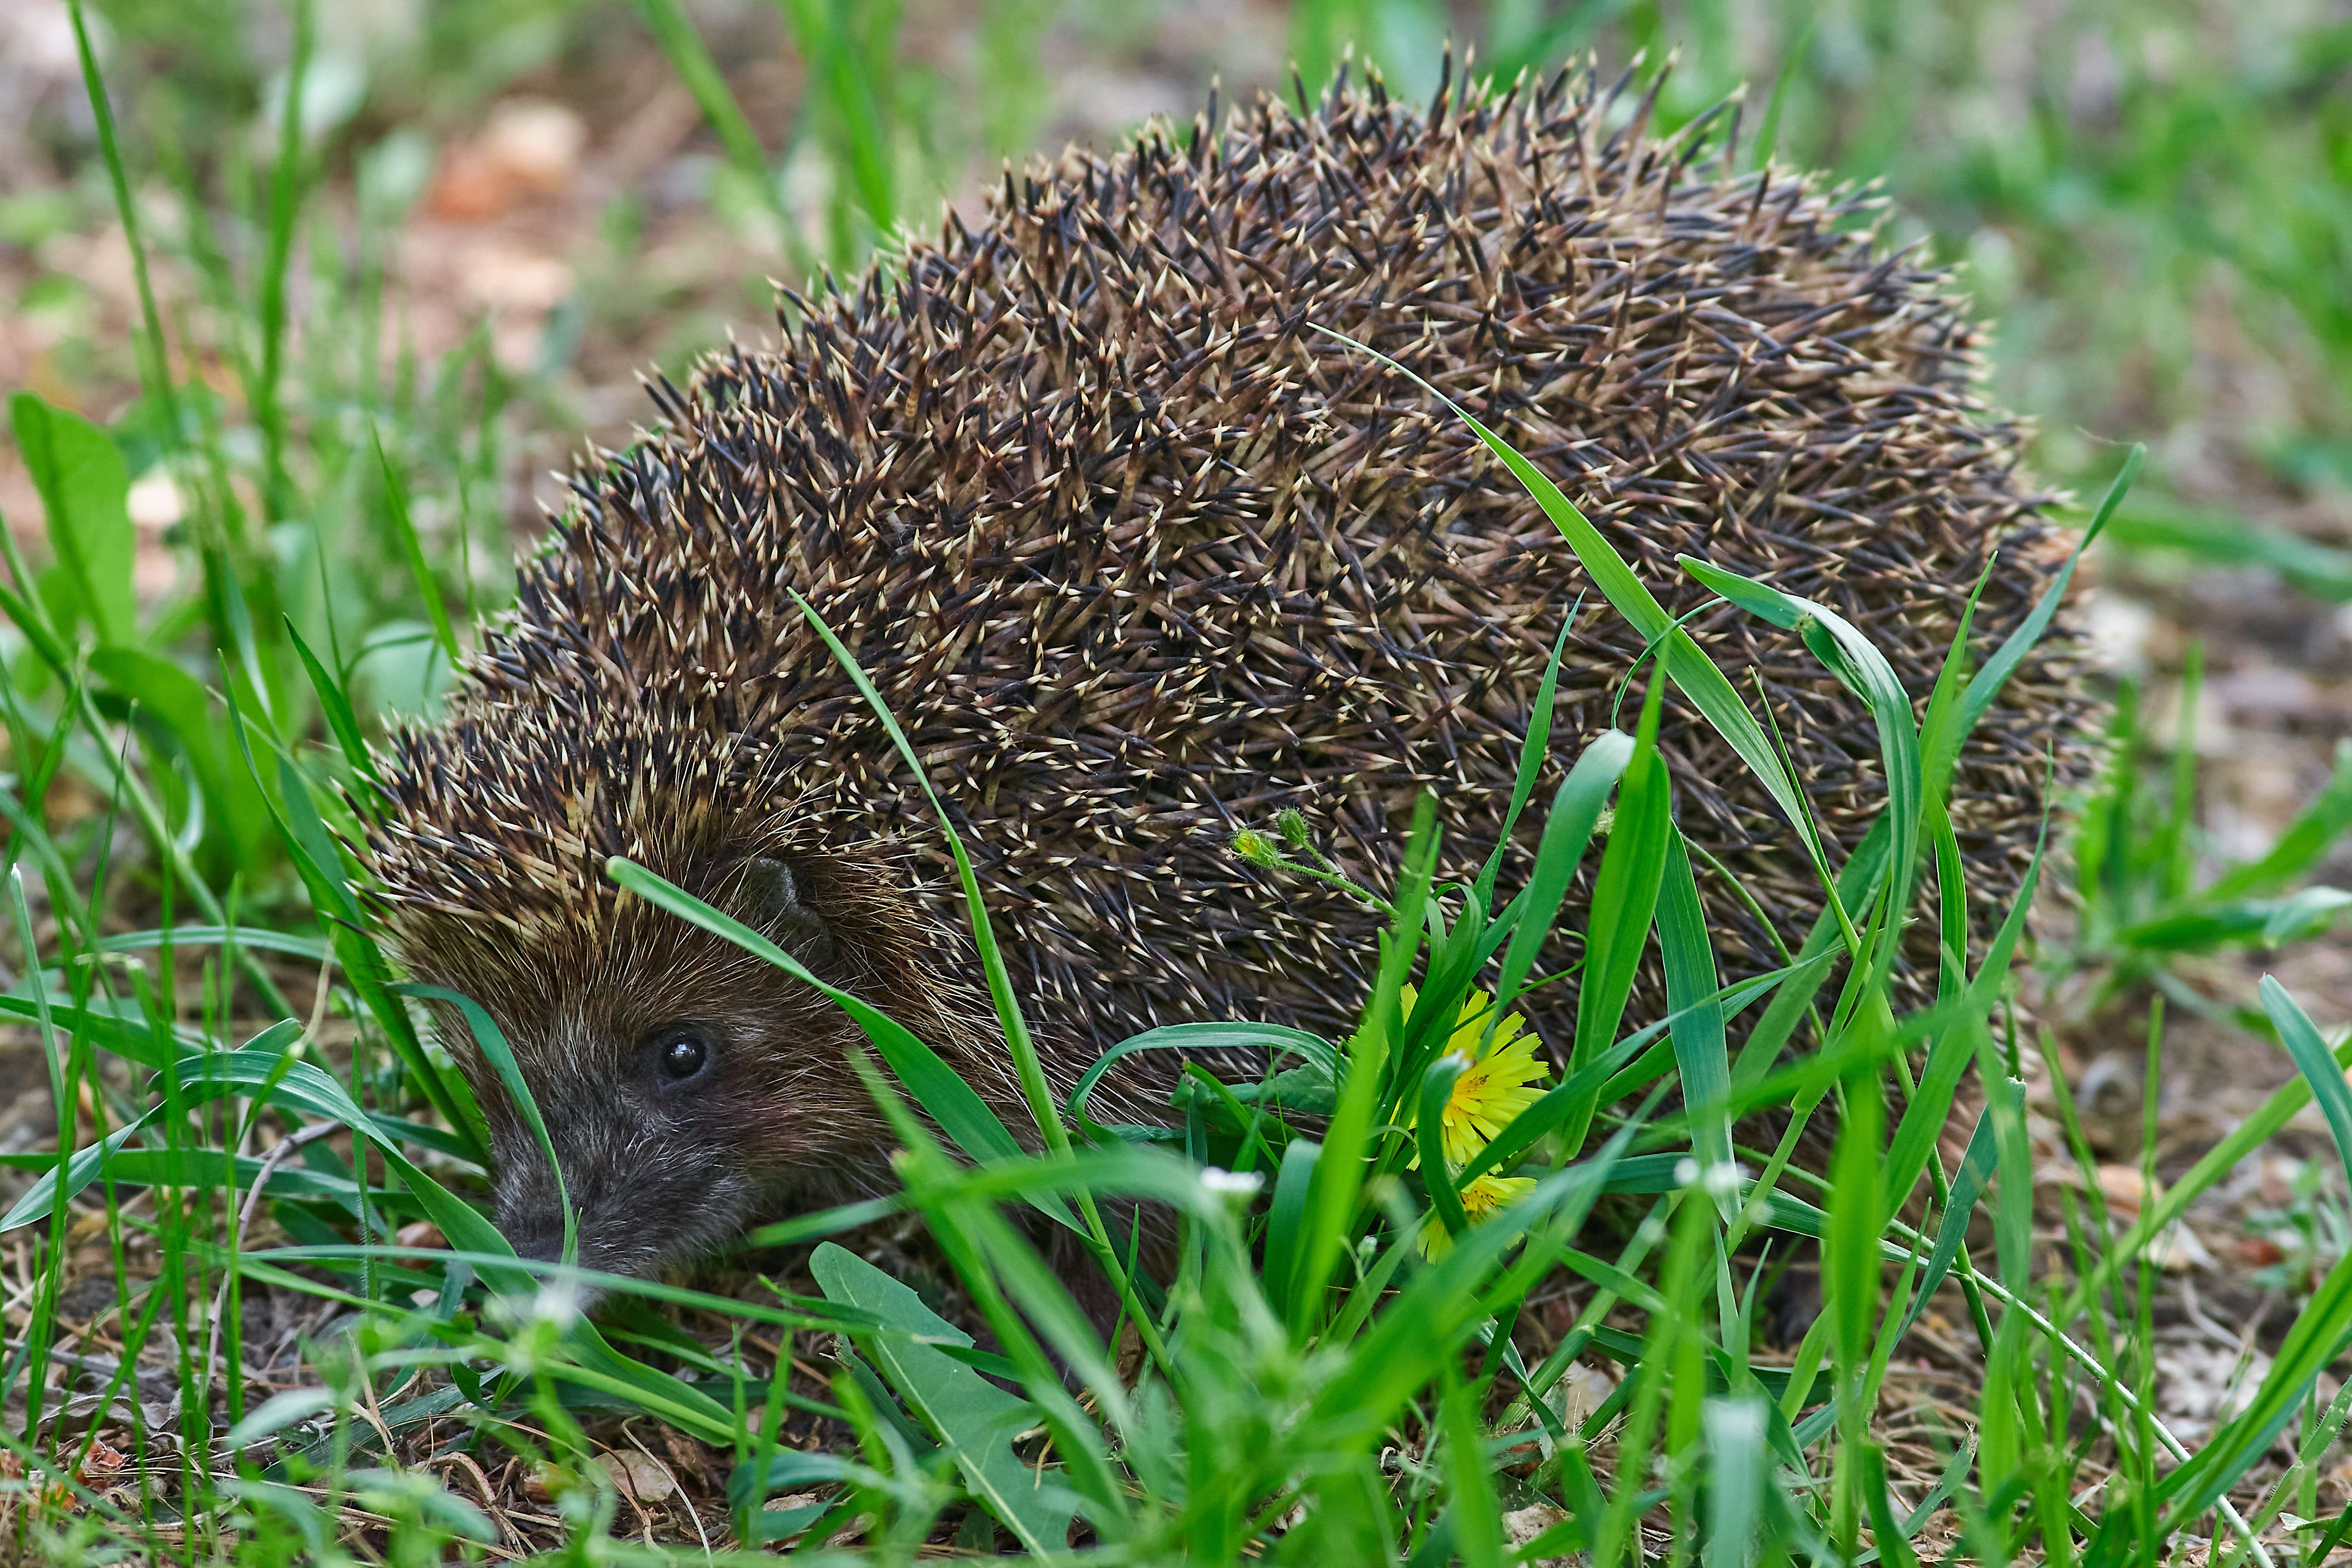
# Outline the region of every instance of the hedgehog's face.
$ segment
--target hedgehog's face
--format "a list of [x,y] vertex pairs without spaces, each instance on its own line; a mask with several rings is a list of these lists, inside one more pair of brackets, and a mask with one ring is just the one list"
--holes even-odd
[[[532,1131],[474,1052],[466,1063],[492,1127],[497,1223],[521,1257],[552,1260],[562,1254],[565,1199],[576,1214],[581,1266],[645,1279],[732,1240],[767,1212],[856,1184],[887,1137],[845,1062],[851,1026],[815,988],[709,934],[663,915],[656,936],[633,932],[627,961],[502,976],[492,1006],[543,1121],[562,1175],[562,1194]],[[751,859],[731,881],[730,908],[820,973],[846,963],[834,928],[802,894],[802,882],[782,861]]]

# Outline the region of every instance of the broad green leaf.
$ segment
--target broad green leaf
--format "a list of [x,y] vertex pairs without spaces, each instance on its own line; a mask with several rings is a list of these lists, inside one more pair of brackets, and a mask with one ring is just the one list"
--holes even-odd
[[215,714],[210,699],[197,679],[166,658],[131,647],[100,647],[90,656],[89,668],[113,690],[157,718],[180,743],[215,820],[221,823],[237,864],[249,860],[268,828],[268,805],[246,776],[221,751],[222,722]]
[[18,392],[11,400],[12,421],[21,454],[43,501],[51,545],[73,584],[81,608],[89,614],[102,645],[124,646],[136,635],[136,602],[132,581],[136,537],[125,507],[130,481],[121,452],[104,431],[75,413],[51,406],[32,392]]
[[835,1244],[825,1243],[810,1258],[810,1271],[829,1300],[873,1312],[884,1325],[909,1337],[873,1335],[865,1339],[864,1349],[881,1373],[951,1456],[968,1489],[1034,1554],[1066,1551],[1073,1508],[1057,1465],[1033,1470],[1014,1451],[1012,1438],[1038,1423],[1039,1412],[1033,1403],[1005,1392],[922,1340],[940,1340],[969,1346],[971,1339],[929,1310],[912,1289]]

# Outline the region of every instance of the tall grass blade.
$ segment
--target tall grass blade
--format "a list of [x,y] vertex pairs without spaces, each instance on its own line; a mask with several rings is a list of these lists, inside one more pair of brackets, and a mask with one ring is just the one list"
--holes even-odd
[[[1643,950],[1647,947],[1667,861],[1671,832],[1671,784],[1656,743],[1664,681],[1661,673],[1650,682],[1633,752],[1619,789],[1615,819],[1597,872],[1588,909],[1587,956],[1579,990],[1576,1033],[1570,1058],[1571,1070],[1591,1064],[1613,1037],[1629,998]],[[1580,1145],[1586,1128],[1571,1124],[1563,1136],[1570,1151]]]
[[[1664,870],[1656,911],[1656,928],[1669,1009],[1676,1020],[1670,1031],[1686,1110],[1693,1132],[1693,1151],[1703,1170],[1730,1166],[1733,1134],[1726,1108],[1731,1081],[1725,1020],[1714,954],[1687,851],[1679,831],[1669,826]],[[1727,1193],[1718,1201],[1727,1224],[1736,1211],[1736,1200]]]

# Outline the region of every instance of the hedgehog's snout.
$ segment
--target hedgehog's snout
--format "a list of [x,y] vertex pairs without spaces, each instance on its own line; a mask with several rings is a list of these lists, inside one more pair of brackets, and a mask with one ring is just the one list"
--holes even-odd
[[[493,1188],[496,1224],[520,1258],[561,1261],[568,1204],[576,1229],[579,1267],[631,1278],[651,1278],[738,1235],[750,1218],[756,1189],[724,1142],[671,1107],[654,1103],[644,1084],[572,1078],[535,1094],[562,1177],[560,1183],[535,1132],[520,1124],[500,1128],[494,1138],[497,1172]],[[649,1032],[635,1054],[672,1099],[691,1100],[698,1079],[709,1074],[719,1048],[704,1026],[684,1020]]]

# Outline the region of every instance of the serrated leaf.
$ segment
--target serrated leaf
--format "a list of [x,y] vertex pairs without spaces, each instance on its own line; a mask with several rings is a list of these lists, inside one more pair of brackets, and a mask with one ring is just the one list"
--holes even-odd
[[91,655],[89,668],[117,694],[136,703],[163,725],[178,742],[238,865],[249,860],[269,826],[267,805],[248,778],[221,752],[221,724],[201,683],[169,659],[131,647],[101,647]]
[[929,1310],[912,1289],[836,1245],[826,1242],[810,1258],[810,1271],[829,1300],[873,1312],[892,1333],[875,1335],[864,1347],[875,1366],[951,1456],[967,1487],[1032,1554],[1059,1553],[1066,1549],[1068,1529],[1075,1511],[1070,1493],[1060,1484],[1058,1465],[1034,1469],[1014,1452],[1012,1439],[1041,1419],[1035,1405],[989,1383],[977,1373],[921,1339],[938,1339],[969,1347],[971,1339]]

